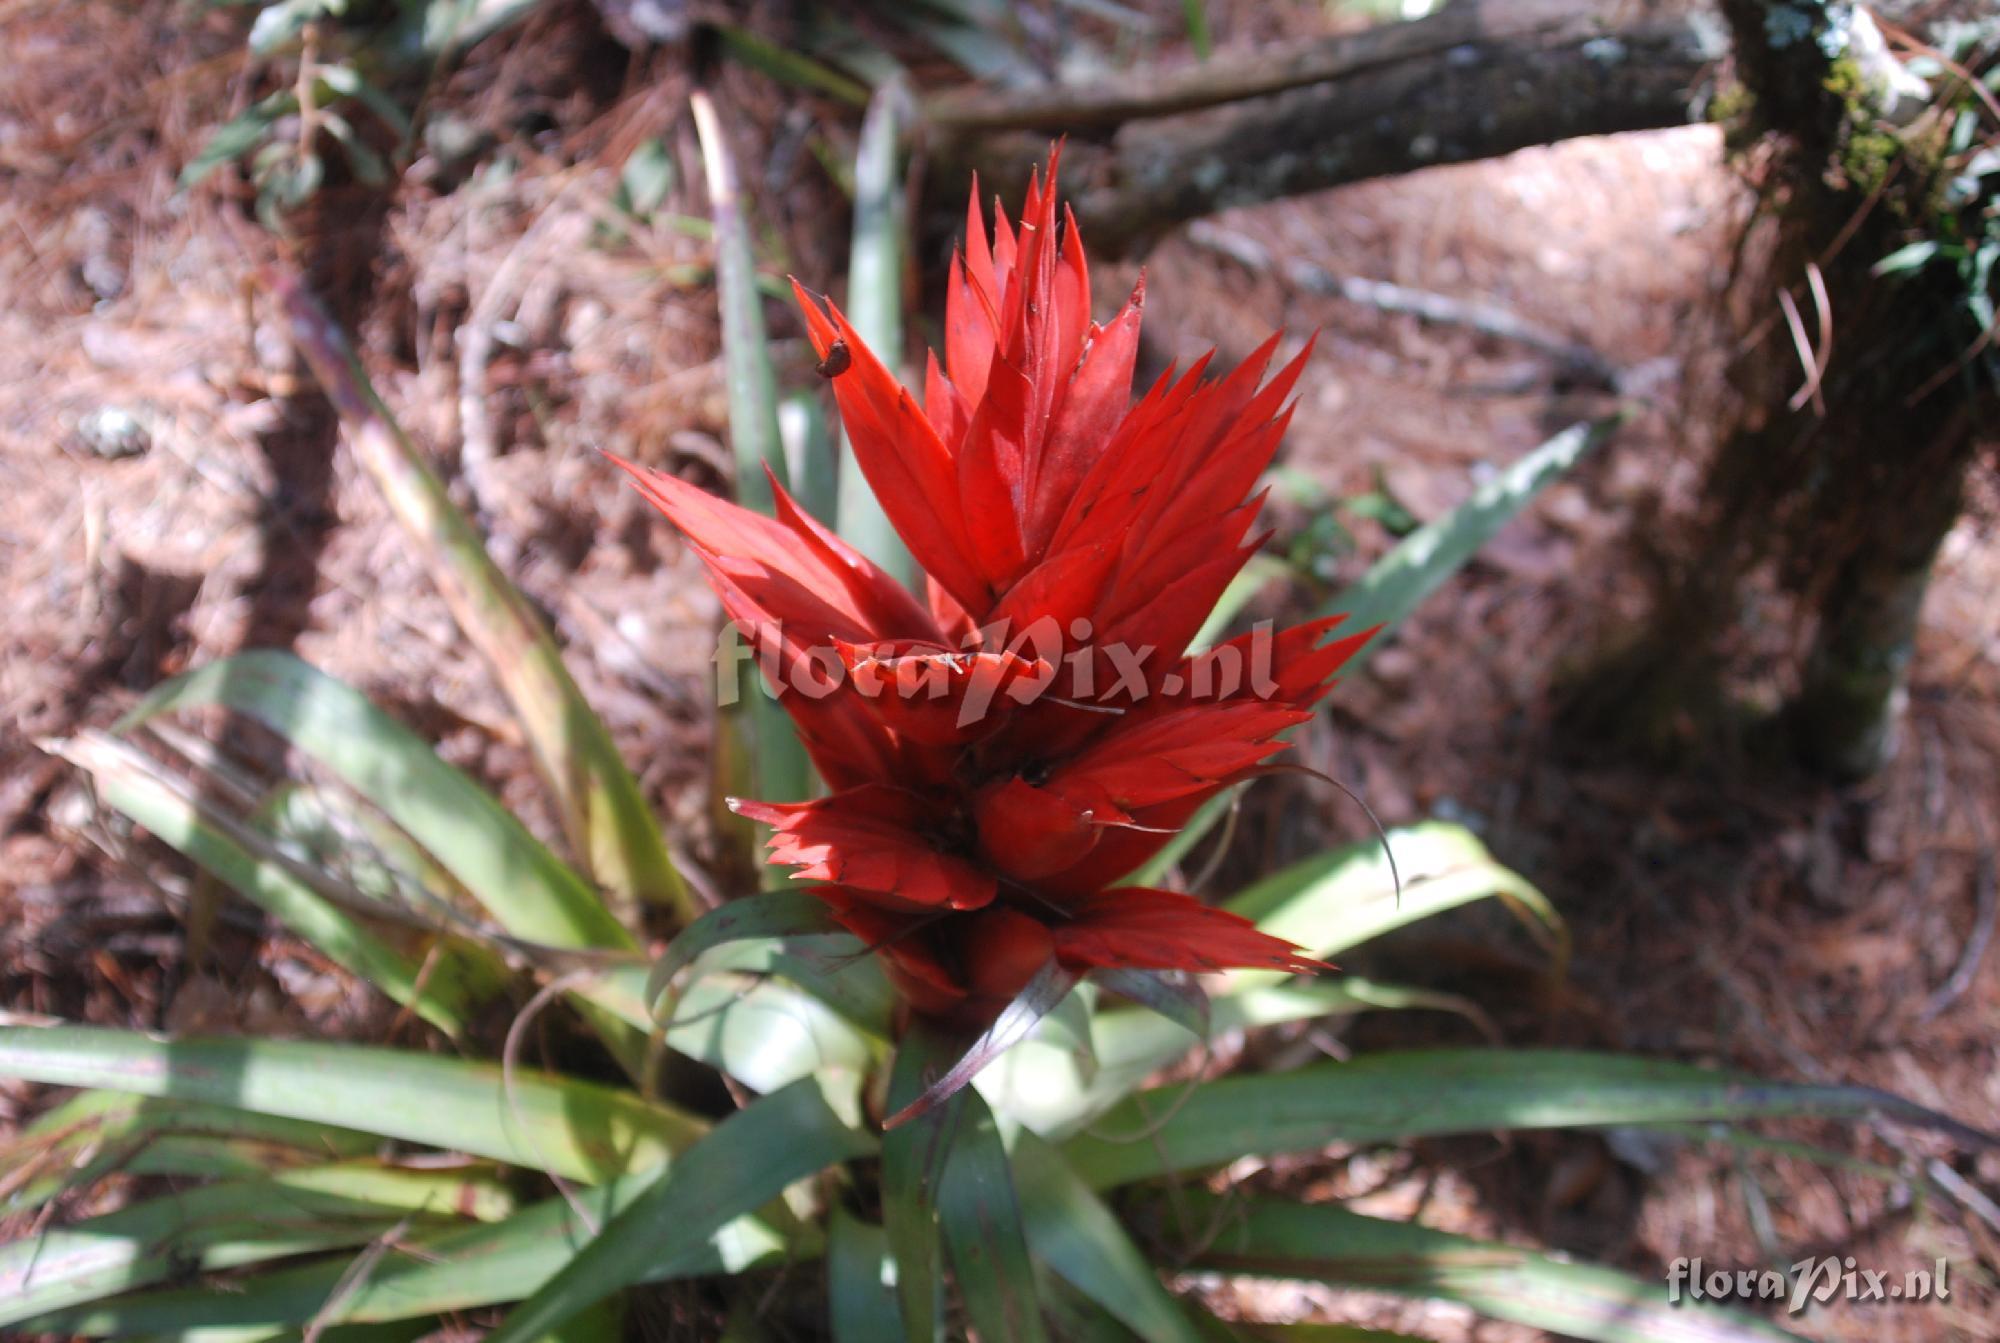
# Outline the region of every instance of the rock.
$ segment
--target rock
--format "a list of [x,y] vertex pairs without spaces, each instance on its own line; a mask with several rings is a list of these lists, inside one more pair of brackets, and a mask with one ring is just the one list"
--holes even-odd
[[150,447],[152,442],[150,433],[139,416],[122,407],[104,406],[81,417],[76,426],[76,439],[94,455],[110,460],[124,459],[143,455]]

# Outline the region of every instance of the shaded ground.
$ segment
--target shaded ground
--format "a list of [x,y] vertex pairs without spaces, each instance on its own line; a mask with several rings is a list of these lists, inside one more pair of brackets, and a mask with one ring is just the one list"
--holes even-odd
[[[1291,261],[1493,304],[1604,357],[1648,407],[1598,458],[1551,492],[1347,686],[1303,750],[1362,791],[1387,824],[1437,814],[1466,821],[1551,896],[1573,924],[1575,963],[1560,990],[1497,915],[1457,914],[1397,938],[1356,966],[1473,998],[1511,1041],[1592,1044],[1886,1087],[1981,1124],[2000,1122],[2000,958],[1964,953],[1992,925],[2000,721],[2000,503],[1988,481],[1947,549],[1916,668],[1908,749],[1880,780],[1839,796],[1720,753],[1675,776],[1597,756],[1556,732],[1552,691],[1644,604],[1626,529],[1673,517],[1700,453],[1704,312],[1742,209],[1714,132],[1699,129],[1572,144],[1228,216],[1149,258],[1148,358],[1242,353],[1273,328],[1322,332],[1285,458],[1330,498],[1386,487],[1419,518],[1433,516],[1553,430],[1614,403],[1522,345],[1302,292],[1281,271]],[[176,199],[172,180],[216,110],[239,98],[236,27],[153,5],[9,19],[0,38],[47,83],[0,80],[0,283],[12,299],[0,314],[0,1008],[100,1022],[378,1037],[392,1015],[303,948],[234,913],[191,956],[183,917],[201,894],[185,868],[109,824],[33,740],[107,722],[161,677],[247,646],[281,644],[369,691],[548,834],[527,756],[495,693],[344,452],[248,276],[269,242],[227,226],[214,198]],[[437,107],[486,139],[485,167],[463,178],[433,152],[374,218],[337,193],[302,228],[296,250],[354,319],[388,402],[456,474],[502,562],[552,616],[573,668],[693,859],[700,860],[714,601],[675,541],[593,455],[600,447],[720,484],[728,466],[707,247],[678,218],[705,208],[687,189],[641,220],[613,208],[618,165],[652,137],[697,181],[676,70],[637,62],[560,10],[454,75]],[[1680,1254],[1734,1268],[1836,1253],[1892,1271],[1949,1258],[1954,1297],[1931,1306],[1833,1307],[1796,1324],[1814,1337],[1920,1341],[2000,1337],[2000,1230],[1949,1199],[1899,1208],[1888,1183],[1783,1157],[1577,1135],[1425,1144],[1404,1156],[1339,1152],[1230,1174],[1328,1195],[1371,1191],[1357,1206],[1586,1254],[1653,1276]],[[805,143],[815,130],[843,157],[852,143],[739,70],[726,77],[770,270],[837,290],[845,206]],[[1287,1286],[1222,1288],[1222,1304],[1271,1318],[1349,1319],[1447,1338],[1525,1337],[1453,1310]],[[1227,871],[1251,871],[1364,829],[1346,805],[1275,781],[1247,812]],[[1259,1057],[1480,1037],[1463,1019],[1426,1013],[1250,1043]],[[1806,1135],[1892,1165],[1934,1153],[1926,1139],[1832,1131]],[[1329,555],[1336,584],[1389,544],[1377,524],[1354,523],[1354,552]],[[1797,637],[1775,605],[1742,632],[1752,654]],[[796,326],[772,304],[793,387],[813,384]],[[1287,544],[1325,503],[1278,508]],[[0,1086],[0,1127],[35,1100]],[[1131,269],[1105,266],[1098,298],[1120,295]],[[471,334],[492,343],[482,368],[464,357]],[[1993,1189],[2000,1167],[1961,1169]]]

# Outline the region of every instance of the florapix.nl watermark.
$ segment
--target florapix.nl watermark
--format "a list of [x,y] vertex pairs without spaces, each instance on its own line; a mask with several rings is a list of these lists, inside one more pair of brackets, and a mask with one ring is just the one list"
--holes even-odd
[[1082,707],[1137,704],[1156,694],[1214,701],[1243,694],[1267,701],[1278,692],[1278,639],[1273,621],[1257,621],[1244,636],[1161,668],[1156,646],[1096,641],[1090,620],[1078,617],[1062,624],[1047,616],[1014,629],[1004,620],[967,634],[959,649],[916,641],[882,641],[858,646],[835,639],[800,637],[800,630],[775,619],[725,630],[714,657],[718,704],[732,706],[756,679],[743,675],[753,663],[760,669],[764,692],[778,698],[794,694],[818,701],[850,687],[865,697],[948,704],[960,727],[978,723],[993,708],[1026,705],[1045,698]]
[[1815,1304],[1949,1300],[1949,1261],[1940,1257],[1929,1267],[1914,1267],[1900,1273],[1861,1267],[1853,1256],[1828,1256],[1798,1260],[1788,1269],[1710,1269],[1701,1258],[1677,1258],[1669,1264],[1667,1280],[1669,1302],[1712,1300],[1737,1302],[1783,1300],[1787,1314],[1797,1315]]

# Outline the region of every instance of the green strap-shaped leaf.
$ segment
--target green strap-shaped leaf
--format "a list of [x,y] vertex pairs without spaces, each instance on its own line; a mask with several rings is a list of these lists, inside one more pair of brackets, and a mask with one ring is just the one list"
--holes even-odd
[[723,945],[747,940],[846,934],[827,903],[802,890],[768,891],[735,899],[707,911],[681,931],[668,945],[651,970],[645,985],[645,1000],[661,1019],[672,1020],[675,979],[703,954]]
[[[1321,957],[1336,956],[1375,937],[1449,909],[1487,897],[1501,898],[1561,961],[1566,954],[1567,932],[1549,900],[1523,877],[1494,861],[1479,839],[1466,828],[1438,821],[1392,830],[1387,837],[1402,884],[1399,892],[1381,843],[1372,839],[1328,850],[1257,881],[1227,903],[1228,910],[1255,921],[1263,932],[1297,942]],[[1238,988],[1273,981],[1275,975],[1232,980]]]
[[[357,1273],[348,1261],[334,1260],[266,1273],[234,1283],[228,1292],[199,1288],[144,1292],[23,1322],[23,1332],[126,1337],[149,1334],[244,1343],[324,1320],[365,1323],[411,1319],[522,1300],[553,1278],[592,1237],[592,1230],[629,1204],[646,1184],[645,1176],[634,1176],[575,1193],[582,1218],[565,1198],[551,1198],[497,1224],[443,1232],[414,1231]],[[741,1217],[694,1250],[654,1262],[648,1282],[744,1272],[816,1251],[809,1237],[789,1246],[759,1220]],[[326,1308],[337,1289],[343,1294],[336,1310]]]
[[[1005,1114],[1049,1137],[1064,1137],[1107,1110],[1162,1069],[1186,1057],[1201,1045],[1184,1027],[1147,1009],[1115,1008],[1097,1014],[1092,1026],[1097,1066],[1088,1075],[1067,1056],[1035,1038],[1023,1043],[996,1061],[978,1082],[983,1095]],[[1309,980],[1294,979],[1238,992],[1224,990],[1212,1003],[1212,1029],[1221,1033],[1376,1008],[1381,986],[1369,985],[1349,975]]]
[[206,1186],[131,1205],[70,1226],[0,1244],[0,1326],[164,1280],[186,1269],[236,1267],[303,1252],[367,1243],[407,1216],[442,1221],[464,1217],[496,1221],[509,1211],[513,1201],[491,1172],[409,1171],[362,1162],[322,1166],[277,1175]]
[[[1794,1343],[1800,1337],[1742,1311],[1691,1301],[1671,1302],[1663,1282],[1640,1280],[1608,1269],[1568,1263],[1531,1251],[1353,1213],[1335,1205],[1306,1206],[1269,1198],[1241,1198],[1188,1190],[1184,1208],[1191,1223],[1213,1233],[1189,1267],[1229,1273],[1324,1281],[1332,1285],[1459,1302],[1484,1315],[1595,1343]],[[1176,1225],[1160,1202],[1152,1206],[1161,1227]]]
[[120,1172],[218,1177],[269,1173],[277,1169],[363,1155],[380,1145],[375,1136],[321,1124],[259,1115],[238,1109],[104,1091],[79,1093],[45,1112],[22,1132],[0,1143],[0,1215],[34,1210],[67,1188],[80,1188],[109,1173]]
[[1201,1343],[1202,1336],[1111,1212],[1069,1167],[1061,1154],[1029,1129],[1017,1132],[1013,1146],[1013,1178],[1030,1247],[1038,1260],[1149,1343]]
[[[129,732],[163,714],[209,705],[227,708],[269,728],[334,775],[420,845],[514,938],[552,948],[637,951],[637,942],[586,881],[553,854],[479,785],[440,758],[428,743],[381,711],[359,692],[281,650],[254,650],[187,672],[152,691],[118,725]],[[581,993],[578,1007],[629,1069],[640,1063],[644,1038]]]
[[1672,1062],[1563,1050],[1425,1050],[1382,1054],[1275,1075],[1233,1077],[1200,1086],[1189,1095],[1172,1086],[1133,1096],[1063,1148],[1074,1167],[1095,1189],[1225,1162],[1244,1156],[1318,1150],[1332,1143],[1384,1142],[1449,1133],[1746,1119],[1794,1115],[1848,1117],[1875,1114],[1942,1130],[1969,1144],[2000,1144],[1999,1139],[1891,1095],[1868,1088],[1774,1083]]
[[[1344,629],[1352,633],[1379,624],[1381,631],[1349,659],[1343,671],[1352,676],[1424,599],[1446,581],[1547,485],[1575,464],[1590,449],[1605,440],[1623,419],[1616,416],[1570,427],[1512,464],[1451,512],[1410,534],[1371,567],[1359,582],[1321,608],[1320,615],[1347,614]],[[1227,793],[1209,800],[1164,849],[1127,879],[1131,884],[1152,885],[1228,813]],[[1216,638],[1236,612],[1272,574],[1253,579],[1248,568],[1220,602],[1196,642]]]
[[[704,164],[716,249],[716,287],[720,309],[731,444],[734,454],[737,502],[767,515],[776,511],[772,481],[789,490],[788,472],[778,420],[778,400],[748,224],[726,132],[709,91],[697,88],[689,99]],[[745,667],[741,676],[750,742],[751,778],[745,782],[751,795],[767,801],[800,801],[811,795],[812,767],[788,715],[772,696],[763,692],[759,675]]]
[[461,957],[444,949],[432,965],[389,944],[364,922],[326,897],[283,856],[271,838],[212,800],[194,794],[155,761],[123,743],[91,731],[49,748],[90,775],[101,799],[216,876],[339,965],[457,1039],[463,1032],[470,1003]]
[[880,1343],[897,1338],[903,1332],[893,1283],[894,1269],[883,1228],[859,1220],[842,1207],[835,1207],[830,1215],[827,1238],[827,1263],[830,1322],[834,1343]]
[[[660,829],[605,726],[585,702],[541,616],[492,560],[478,531],[453,503],[441,481],[377,396],[344,334],[296,277],[272,275],[269,280],[286,313],[294,343],[337,412],[348,446],[374,481],[463,634],[485,659],[523,729],[568,840],[595,880],[625,899],[663,903],[686,919],[699,911],[670,859]],[[595,940],[588,945],[609,946],[618,942]]]
[[[910,96],[905,81],[895,77],[876,91],[863,119],[855,161],[854,216],[850,256],[847,314],[857,333],[893,373],[901,365],[903,352],[904,196],[901,168],[901,126],[911,116]],[[840,535],[897,579],[921,591],[922,576],[899,533],[894,529],[843,433],[839,461],[837,529]]]
[[197,669],[158,686],[119,722],[119,731],[129,731],[160,715],[205,706],[220,706],[259,722],[332,773],[429,851],[513,936],[555,947],[636,949],[637,941],[608,911],[589,883],[559,860],[473,780],[440,758],[429,743],[385,714],[359,692],[284,651],[256,649]]
[[[937,1196],[962,1093],[920,1113],[915,1119],[883,1134],[881,1188],[883,1226],[895,1267],[897,1295],[906,1343],[933,1343],[940,1337],[943,1287],[942,1256],[937,1214]],[[889,1081],[888,1104],[900,1108],[914,1103],[958,1055],[960,1041],[922,1020],[913,1023],[899,1043]]]
[[337,1044],[214,1038],[170,1038],[103,1028],[0,1026],[0,1077],[168,1097],[327,1124],[503,1161],[580,1180],[597,1181],[665,1159],[706,1132],[703,1122],[628,1091],[532,1069],[517,1069],[507,1087],[499,1066],[407,1051]]
[[728,1223],[778,1197],[787,1186],[841,1160],[866,1154],[873,1145],[863,1134],[841,1123],[811,1083],[802,1081],[760,1100],[725,1120],[652,1181],[566,1265],[509,1316],[503,1327],[488,1336],[488,1343],[531,1343],[588,1307],[643,1279],[656,1264],[704,1245]]
[[975,1090],[965,1092],[938,1191],[939,1219],[970,1324],[982,1343],[1046,1343],[1047,1338],[1009,1159],[991,1111]]
[[1382,630],[1348,660],[1343,673],[1352,676],[1427,595],[1435,591],[1545,487],[1571,467],[1624,421],[1621,415],[1573,425],[1502,470],[1457,508],[1411,533],[1370,569],[1360,582],[1325,605],[1320,614],[1346,613],[1344,628],[1353,632],[1379,625]]

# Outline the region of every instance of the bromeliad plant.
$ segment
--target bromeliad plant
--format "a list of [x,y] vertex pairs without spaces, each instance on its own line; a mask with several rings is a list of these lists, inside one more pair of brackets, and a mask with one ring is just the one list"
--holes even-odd
[[[772,861],[794,867],[825,914],[825,928],[849,931],[875,951],[908,1008],[931,1021],[983,1028],[1011,1006],[1010,1030],[1032,1024],[1093,970],[1129,987],[1131,972],[1325,968],[1242,918],[1173,891],[1122,883],[1210,798],[1262,768],[1367,633],[1326,643],[1337,616],[1188,657],[1186,649],[1259,542],[1249,537],[1262,498],[1248,498],[1275,451],[1309,346],[1260,389],[1277,337],[1227,377],[1205,382],[1206,361],[1130,400],[1143,290],[1105,327],[1091,321],[1087,263],[1072,219],[1057,220],[1055,159],[1046,186],[1031,185],[1018,237],[1000,213],[990,247],[975,196],[965,257],[952,261],[945,370],[932,359],[921,409],[841,313],[798,294],[860,468],[925,576],[925,602],[805,513],[774,480],[775,518],[720,501],[669,475],[625,465],[646,494],[692,541],[736,625],[779,689],[829,796],[796,804],[736,800],[735,810],[773,828]],[[1000,1041],[992,1040],[949,1080],[960,1085]]]
[[[863,473],[931,580],[919,600],[772,485],[770,515],[716,500],[669,476],[628,468],[693,542],[753,650],[764,655],[828,792],[815,800],[740,803],[808,887],[740,896],[689,920],[655,963],[641,956],[632,911],[692,909],[630,780],[529,605],[507,585],[318,311],[295,286],[279,292],[347,433],[523,722],[580,872],[361,695],[281,653],[248,653],[164,685],[111,734],[49,744],[88,775],[106,812],[135,821],[466,1051],[511,982],[539,982],[494,1063],[438,1052],[248,1039],[180,1039],[56,1024],[0,1023],[0,1076],[84,1088],[1,1147],[0,1328],[81,1336],[411,1338],[505,1305],[496,1340],[614,1338],[635,1285],[704,1279],[697,1337],[880,1339],[1263,1338],[1169,1291],[1162,1269],[1274,1275],[1454,1300],[1501,1319],[1596,1340],[1789,1338],[1771,1324],[1704,1304],[1668,1306],[1660,1285],[1323,1205],[1172,1189],[1169,1182],[1251,1157],[1512,1127],[1677,1125],[1809,1112],[1950,1123],[1878,1092],[1760,1083],[1687,1066],[1557,1051],[1415,1051],[1185,1085],[1147,1085],[1219,1034],[1362,1011],[1460,1004],[1324,969],[1325,960],[1407,922],[1493,896],[1560,950],[1561,925],[1540,895],[1457,828],[1424,824],[1389,836],[1401,884],[1371,845],[1329,852],[1261,880],[1218,909],[1158,884],[1236,784],[1258,774],[1361,644],[1325,620],[1187,656],[1244,599],[1257,480],[1277,443],[1302,356],[1260,388],[1270,350],[1212,383],[1198,367],[1127,405],[1139,304],[1092,326],[1082,245],[1056,212],[1053,170],[1013,228],[974,219],[949,297],[945,365],[931,369],[920,408],[840,315],[806,300],[808,323]],[[1344,601],[1389,628],[1594,437],[1582,428],[1551,442],[1401,546]],[[315,768],[273,787],[167,718],[216,705],[271,727]],[[564,996],[631,1082],[522,1067],[517,1046],[528,1017]],[[717,198],[727,328],[745,365],[760,353],[746,230]],[[73,1193],[119,1178],[133,1197],[113,1211],[57,1221]],[[657,1085],[698,1065],[726,1077],[741,1107],[718,1118],[708,1088]],[[770,408],[737,401],[738,429]]]

